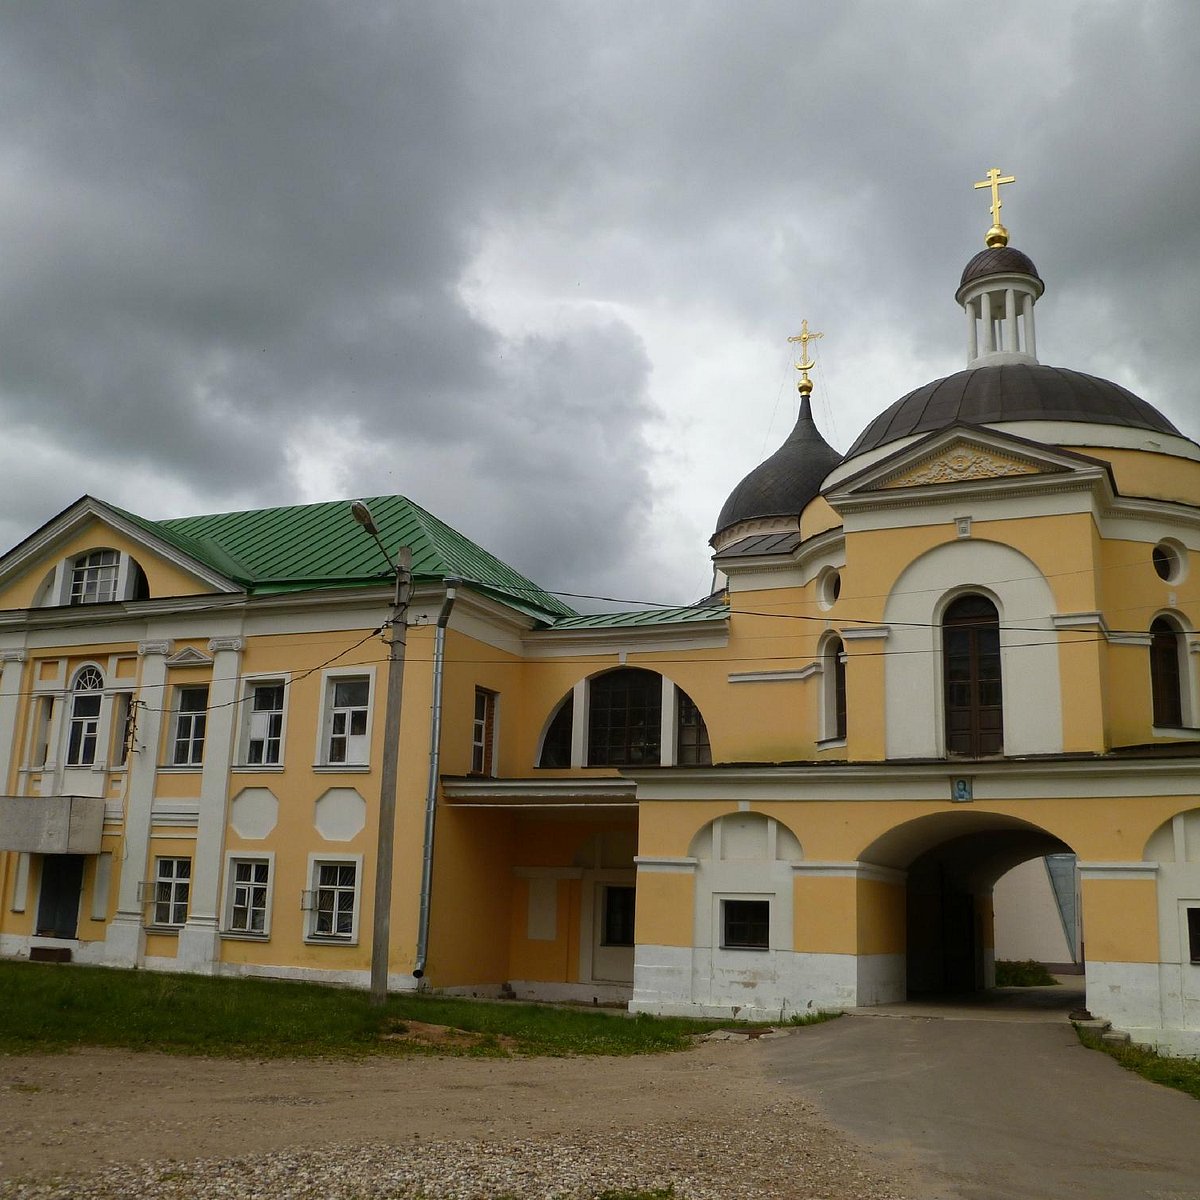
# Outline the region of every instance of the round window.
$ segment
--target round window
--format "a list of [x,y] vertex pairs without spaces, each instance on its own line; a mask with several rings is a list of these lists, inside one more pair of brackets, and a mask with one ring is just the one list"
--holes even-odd
[[841,594],[841,578],[840,571],[835,568],[828,568],[821,573],[818,582],[818,601],[821,607],[826,610],[831,609]]
[[1165,539],[1152,549],[1152,564],[1158,577],[1168,583],[1176,583],[1182,580],[1186,572],[1186,549],[1178,542],[1173,539]]

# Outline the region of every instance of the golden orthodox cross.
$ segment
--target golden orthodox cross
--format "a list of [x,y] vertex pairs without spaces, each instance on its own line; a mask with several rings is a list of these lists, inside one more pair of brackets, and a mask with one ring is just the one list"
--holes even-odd
[[990,188],[992,193],[992,201],[991,212],[994,224],[1000,227],[1000,215],[1002,204],[999,191],[1000,186],[1016,182],[1014,176],[1002,176],[999,168],[992,168],[987,171],[987,179],[974,183],[975,189]]
[[802,391],[806,390],[811,391],[812,387],[807,372],[815,367],[815,363],[808,360],[808,342],[824,337],[822,332],[809,332],[807,319],[803,319],[800,334],[788,338],[789,343],[801,343],[801,361],[795,364],[797,370],[802,372],[802,378],[798,386]]

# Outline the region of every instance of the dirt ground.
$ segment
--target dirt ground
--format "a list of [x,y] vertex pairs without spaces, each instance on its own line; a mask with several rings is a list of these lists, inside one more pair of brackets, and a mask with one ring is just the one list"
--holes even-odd
[[[652,1140],[657,1148],[673,1140],[682,1163],[714,1155],[713,1172],[730,1183],[725,1195],[899,1197],[904,1192],[870,1166],[848,1140],[767,1076],[765,1044],[716,1042],[682,1053],[630,1058],[518,1059],[379,1057],[354,1062],[232,1061],[93,1050],[60,1055],[0,1058],[0,1196],[28,1195],[38,1181],[65,1174],[81,1183],[125,1170],[120,1164],[186,1164],[197,1160],[268,1159],[328,1147],[341,1153],[351,1146],[404,1147],[407,1154],[433,1140],[444,1158],[468,1143],[501,1152],[510,1145],[609,1145],[623,1160],[635,1162]],[[755,1130],[774,1130],[785,1141],[768,1148],[753,1135]],[[96,1190],[70,1188],[54,1195],[109,1195],[98,1185]],[[787,1159],[790,1184],[780,1182],[781,1160]],[[707,1195],[702,1182],[680,1194]],[[665,1171],[661,1154],[647,1170]],[[159,1194],[148,1186],[136,1194]]]

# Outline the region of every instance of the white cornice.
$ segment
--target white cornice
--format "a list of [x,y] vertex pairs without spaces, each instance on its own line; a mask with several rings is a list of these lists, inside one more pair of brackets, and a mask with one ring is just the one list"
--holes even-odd
[[530,658],[564,657],[578,655],[613,655],[656,652],[666,650],[723,648],[728,642],[728,612],[724,619],[674,625],[631,626],[532,631],[524,639],[524,653]]
[[465,777],[442,777],[442,790],[446,799],[458,806],[468,805],[518,808],[575,807],[636,807],[636,786],[632,780],[619,777],[582,778],[574,777],[502,779]]
[[907,762],[892,760],[844,765],[825,763],[725,767],[626,769],[623,774],[636,781],[638,800],[746,800],[752,802],[872,802],[885,799],[906,802],[943,802],[948,808],[957,806],[948,799],[950,781],[968,771],[973,780],[974,803],[1045,799],[1156,796],[1195,796],[1200,760],[1200,746],[1194,758],[1126,758],[1042,759],[990,761],[958,760]]

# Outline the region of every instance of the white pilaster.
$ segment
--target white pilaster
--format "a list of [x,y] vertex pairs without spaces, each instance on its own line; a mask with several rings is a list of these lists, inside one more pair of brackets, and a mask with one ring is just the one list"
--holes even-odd
[[105,960],[112,965],[139,966],[144,958],[143,910],[139,895],[148,856],[152,811],[162,724],[162,709],[166,707],[166,660],[173,648],[170,640],[143,642],[137,647],[142,666],[138,696],[144,706],[137,709],[136,735],[128,766],[128,784],[117,911],[106,933]]
[[1035,360],[1037,356],[1034,322],[1035,297],[1031,294],[1027,294],[1024,298],[1024,319],[1025,353]]
[[1018,338],[1016,296],[1013,287],[1008,287],[1005,292],[1005,317],[1004,348],[1007,352],[1016,353],[1019,349]]
[[981,317],[984,328],[984,353],[996,352],[995,340],[995,328],[992,310],[990,293],[984,292],[980,298],[981,306]]
[[666,676],[662,676],[660,742],[660,766],[671,766],[676,762],[677,746],[677,705],[675,685]]
[[232,762],[238,709],[236,702],[243,640],[239,637],[212,638],[208,646],[214,657],[209,691],[200,794],[197,841],[193,862],[188,918],[179,936],[178,959],[181,969],[213,974],[219,957],[220,878],[227,817],[230,766]]
[[26,655],[24,650],[10,649],[0,651],[0,732],[0,792],[7,792],[12,761],[17,749],[15,743],[18,712],[21,695],[21,674]]
[[968,351],[967,362],[972,363],[978,356],[978,312],[974,301],[969,301],[963,306],[967,317],[968,339]]

